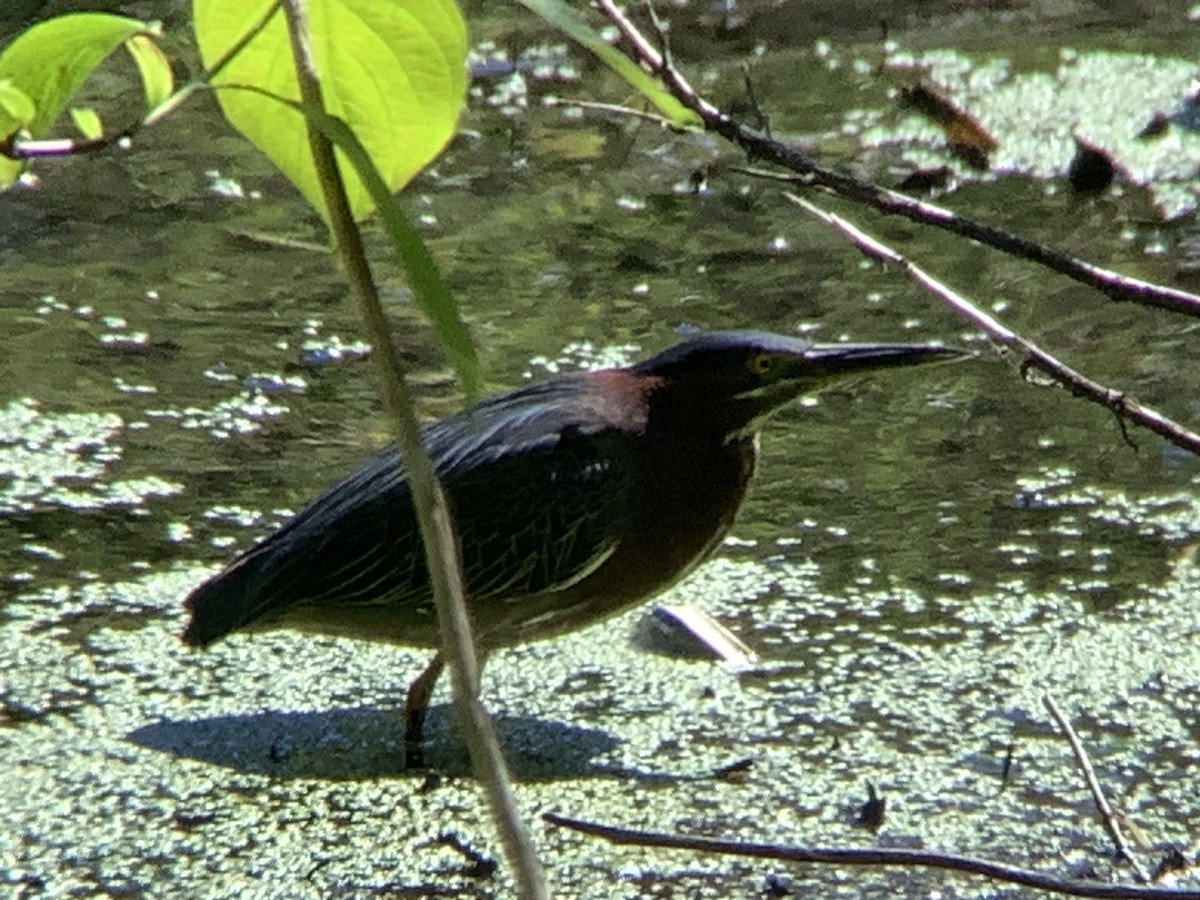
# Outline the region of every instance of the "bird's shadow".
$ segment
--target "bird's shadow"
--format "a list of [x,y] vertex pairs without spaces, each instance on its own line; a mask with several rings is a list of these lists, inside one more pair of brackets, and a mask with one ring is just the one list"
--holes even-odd
[[[262,711],[189,720],[165,719],[129,731],[127,738],[135,745],[244,772],[286,779],[355,780],[394,776],[426,777],[430,772],[451,776],[470,774],[471,764],[448,705],[432,708],[426,721],[424,750],[425,770],[405,770],[402,716],[394,710],[362,707],[306,712]],[[513,776],[522,781],[556,780],[593,776],[622,776],[658,782],[675,780],[674,775],[629,770],[592,760],[617,748],[622,741],[601,730],[523,716],[510,716],[496,721],[496,730]]]

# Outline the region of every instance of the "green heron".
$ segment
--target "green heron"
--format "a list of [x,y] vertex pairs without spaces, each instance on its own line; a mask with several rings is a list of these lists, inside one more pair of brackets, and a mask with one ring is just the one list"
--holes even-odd
[[[493,648],[554,636],[588,625],[656,596],[706,559],[729,531],[756,468],[760,429],[765,419],[798,396],[842,375],[960,357],[960,351],[924,344],[814,344],[804,340],[750,330],[700,334],[630,367],[562,375],[494,397],[424,427],[423,440],[445,487],[459,533],[468,598],[482,657]],[[194,589],[184,602],[192,617],[182,637],[191,646],[205,646],[234,631],[284,626],[437,649],[439,632],[409,486],[395,449],[389,446],[223,570]],[[425,709],[443,663],[440,651],[407,692],[406,723],[410,751],[419,740]]]

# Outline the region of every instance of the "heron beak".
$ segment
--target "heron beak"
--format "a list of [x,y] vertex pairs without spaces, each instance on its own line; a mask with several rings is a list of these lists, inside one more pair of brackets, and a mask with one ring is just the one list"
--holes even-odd
[[797,368],[797,374],[806,378],[830,378],[889,368],[955,361],[974,357],[973,353],[955,348],[930,344],[815,344],[805,350]]

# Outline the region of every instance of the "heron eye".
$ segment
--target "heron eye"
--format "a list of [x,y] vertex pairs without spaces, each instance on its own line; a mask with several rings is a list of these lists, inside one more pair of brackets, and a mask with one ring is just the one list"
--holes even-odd
[[751,372],[756,375],[761,376],[765,375],[771,371],[775,363],[774,357],[766,353],[761,353],[752,356],[748,362],[748,366]]

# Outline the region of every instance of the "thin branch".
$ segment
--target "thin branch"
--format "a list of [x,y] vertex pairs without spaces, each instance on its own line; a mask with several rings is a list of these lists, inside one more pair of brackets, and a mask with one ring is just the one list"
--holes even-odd
[[645,0],[645,8],[658,41],[658,49],[661,59],[661,69],[675,69],[667,27],[658,14],[651,0]]
[[1200,295],[1124,276],[1075,258],[1063,251],[966,218],[867,181],[821,167],[813,159],[798,150],[734,120],[698,94],[681,72],[646,38],[612,0],[597,0],[597,6],[620,32],[636,60],[657,77],[679,102],[699,116],[708,130],[716,132],[744,150],[751,157],[786,168],[794,175],[782,176],[794,184],[813,185],[827,188],[842,196],[866,203],[883,213],[895,215],[955,233],[1040,264],[1098,290],[1113,300],[1133,302],[1200,317]]
[[713,128],[709,123],[725,117],[716,107],[699,96],[678,70],[666,60],[663,56],[618,8],[613,0],[598,0],[597,6],[610,20],[633,50],[633,57],[652,74],[659,76],[670,92],[689,109],[698,114],[708,127]]
[[665,129],[678,133],[686,133],[687,129],[679,127],[665,117],[658,114],[621,105],[590,101],[555,97],[548,97],[543,101],[547,106],[562,107],[573,107],[653,122]]
[[[395,347],[362,244],[361,233],[352,215],[331,142],[306,118],[309,145],[319,177],[329,221],[371,343],[384,403],[392,419],[421,532],[441,635],[442,651],[450,665],[455,706],[475,770],[485,790],[498,832],[522,899],[541,900],[549,897],[543,871],[517,808],[506,766],[488,714],[479,699],[479,666],[466,601],[459,547],[446,499],[423,444],[401,358]],[[305,15],[306,0],[285,0],[284,4],[301,99],[305,105],[324,111],[321,83],[312,55]]]
[[16,160],[81,155],[101,152],[131,138],[143,128],[154,124],[180,107],[192,93],[211,84],[212,80],[260,33],[264,30],[281,8],[281,0],[275,0],[264,13],[210,68],[186,83],[141,118],[103,137],[92,139],[26,139],[14,134],[0,142],[0,155]]
[[0,156],[19,161],[40,158],[49,158],[82,155],[97,153],[110,148],[128,137],[141,126],[139,122],[106,137],[87,139],[55,138],[36,140],[21,138],[16,133],[0,141]]
[[709,838],[622,828],[545,812],[542,818],[551,824],[601,838],[615,844],[686,850],[695,853],[729,855],[793,862],[843,866],[869,866],[924,867],[972,874],[998,881],[1070,896],[1116,900],[1200,900],[1200,891],[1118,885],[1064,878],[963,855],[897,848],[844,848],[810,847]]
[[1090,792],[1102,822],[1114,845],[1117,855],[1128,863],[1133,869],[1139,881],[1146,883],[1151,882],[1151,877],[1134,856],[1119,827],[1118,816],[1107,801],[1081,740],[1061,708],[1049,693],[1042,697],[1044,704],[1063,732],[1069,743],[1078,765]]
[[1200,453],[1200,436],[1154,410],[1140,404],[1124,393],[1107,387],[1081,374],[1000,322],[896,252],[837,215],[828,212],[793,194],[787,193],[786,198],[843,234],[865,255],[882,263],[898,267],[914,281],[985,331],[993,340],[1016,350],[1023,355],[1022,371],[1035,367],[1063,385],[1074,395],[1102,405],[1120,419],[1127,419],[1194,453]]

